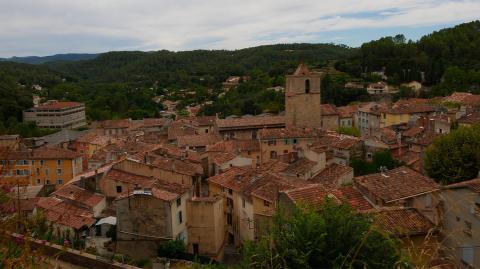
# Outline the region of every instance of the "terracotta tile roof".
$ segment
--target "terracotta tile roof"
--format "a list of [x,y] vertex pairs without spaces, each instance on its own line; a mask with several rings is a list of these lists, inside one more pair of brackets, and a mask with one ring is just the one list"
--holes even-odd
[[350,149],[355,146],[359,143],[361,143],[361,139],[351,136],[338,134],[336,133],[334,134],[327,134],[319,137],[311,146],[311,148],[318,148],[316,149],[325,148],[325,149],[329,148]]
[[163,145],[159,145],[153,150],[148,152],[149,157],[150,156],[156,156],[156,155],[167,158],[175,158],[179,159],[183,158],[189,161],[194,162],[199,162],[200,160],[200,156],[197,152],[190,150],[182,149],[177,147],[173,145],[165,144],[161,144]]
[[405,165],[410,166],[419,161],[420,161],[420,154],[421,153],[408,150],[404,151],[403,151],[401,155],[400,155],[399,151],[394,151],[392,154],[394,159],[401,161],[405,163]]
[[156,167],[165,170],[170,171],[181,174],[192,176],[197,176],[203,174],[203,169],[201,165],[197,163],[192,162],[188,160],[181,160],[173,158],[170,158],[156,157],[152,164]]
[[458,118],[458,123],[469,124],[475,124],[480,123],[480,112],[474,112],[476,113],[471,113],[464,116],[459,119]]
[[301,63],[297,68],[293,74],[293,75],[302,76],[306,76],[310,74],[310,72],[308,68],[305,64]]
[[145,186],[149,186],[153,183],[154,179],[150,177],[142,176],[127,172],[113,168],[105,175],[104,179],[112,180],[130,184],[144,187]]
[[283,191],[295,204],[305,204],[311,206],[315,208],[319,208],[324,202],[326,197],[334,199],[334,201],[339,202],[339,201],[335,195],[331,194],[328,189],[327,189],[321,184],[311,184],[306,186]]
[[363,195],[356,189],[352,186],[343,186],[338,188],[331,191],[338,199],[347,203],[354,209],[360,211],[362,211],[371,210],[373,207]]
[[45,147],[45,146],[33,150],[17,151],[12,151],[0,152],[1,158],[7,160],[23,160],[21,159],[30,160],[53,159],[74,159],[81,156],[81,154],[68,150],[62,148],[52,147]]
[[111,139],[108,136],[100,135],[94,132],[90,132],[83,135],[76,139],[76,142],[83,143],[87,143],[95,145],[103,146],[108,145]]
[[393,105],[389,110],[388,108],[388,112],[394,114],[404,114],[423,113],[428,113],[433,112],[437,109],[433,106],[428,104],[413,102],[403,101],[405,102],[398,102]]
[[318,163],[311,161],[306,158],[301,158],[288,165],[282,172],[283,173],[291,175],[304,174],[312,170],[312,168]]
[[331,116],[329,115],[339,115],[339,111],[338,113],[336,106],[331,104],[322,104],[320,105],[321,115]]
[[425,128],[422,126],[412,126],[412,127],[404,131],[403,130],[402,136],[409,137],[414,137],[418,135],[419,135],[425,131]]
[[439,185],[429,178],[412,169],[404,166],[383,172],[353,178],[355,185],[363,194],[371,193],[375,197],[382,199],[386,203],[418,195],[435,191],[439,189]]
[[473,96],[473,94],[464,92],[455,92],[448,96],[444,97],[443,100],[445,102],[450,102],[463,104],[465,101]]
[[382,111],[383,112],[387,111],[387,108],[385,104],[384,104],[372,102],[371,103],[363,104],[360,105],[358,111],[376,115],[380,115]]
[[151,187],[152,193],[153,196],[159,199],[167,201],[171,201],[176,199],[178,198],[189,191],[190,191],[190,187],[184,185],[168,182],[161,180],[157,179]]
[[426,235],[430,232],[432,232],[435,227],[433,223],[427,218],[415,209],[413,208],[385,208],[376,213],[375,214],[377,223],[388,231],[398,236]]
[[205,147],[208,145],[212,145],[221,140],[217,135],[211,134],[202,134],[200,135],[192,135],[178,136],[177,139],[177,145],[180,147],[187,147],[185,146],[194,147]]
[[117,120],[106,120],[102,122],[98,123],[101,128],[110,129],[123,129],[131,127],[131,120],[129,119],[121,119]]
[[337,107],[337,110],[339,114],[340,119],[341,118],[348,118],[353,117],[358,110],[358,105],[349,105],[347,106]]
[[213,126],[215,122],[216,118],[216,116],[198,116],[194,117],[181,117],[177,118],[180,120],[184,120],[197,126]]
[[144,118],[140,127],[146,128],[150,127],[163,126],[172,120],[165,118]]
[[223,152],[215,154],[212,158],[213,163],[220,165],[232,160],[236,158],[237,156],[231,153],[226,152]]
[[240,151],[240,152],[249,151],[259,151],[260,149],[260,145],[258,140],[222,140],[212,145],[208,145],[206,151],[211,152],[228,152],[232,153]]
[[270,129],[263,129],[259,130],[258,134],[260,139],[271,139],[292,138],[312,138],[316,136],[316,135],[313,129],[292,128],[272,129],[274,128]]
[[259,177],[254,177],[246,187],[244,188],[243,193],[247,196],[254,196],[260,199],[274,203],[276,203],[277,197],[279,192],[295,188],[303,187],[309,184],[304,181],[300,180],[295,177],[286,177],[275,175],[271,173],[268,173],[264,175]]
[[218,128],[223,129],[234,129],[253,128],[276,127],[285,127],[285,116],[252,116],[250,117],[235,118],[225,119],[217,119],[216,122]]
[[222,173],[208,178],[208,182],[212,182],[225,188],[231,189],[238,192],[242,190],[246,186],[250,183],[251,177],[254,174],[252,169],[237,167],[231,167],[231,168]]
[[312,178],[308,180],[309,182],[314,183],[318,183],[323,185],[326,187],[331,188],[335,188],[339,187],[338,182],[340,178],[344,176],[353,172],[353,168],[349,166],[347,166],[335,163],[328,164],[321,172]]
[[62,187],[58,190],[51,194],[61,199],[67,199],[72,200],[87,206],[87,207],[92,208],[99,204],[103,199],[104,201],[105,196],[101,194],[92,192],[81,188],[75,185],[71,184]]
[[380,129],[380,133],[383,141],[386,142],[393,142],[393,143],[397,141],[397,137],[396,133],[392,129],[388,127],[385,127]]
[[73,108],[77,107],[84,106],[84,104],[77,102],[59,101],[55,101],[51,100],[43,104],[41,104],[37,107],[33,108],[36,109],[52,109],[50,110],[56,109],[60,109]]
[[480,178],[476,178],[476,179],[469,180],[444,186],[444,188],[448,189],[461,188],[468,188],[474,192],[479,193],[480,193]]
[[176,140],[179,136],[194,135],[196,132],[196,128],[192,125],[179,122],[173,122],[169,127],[167,132],[168,140]]
[[76,229],[79,229],[85,226],[88,227],[92,226],[96,221],[94,217],[92,212],[83,208],[79,207],[72,203],[68,203],[58,198],[54,197],[42,197],[37,203],[36,207],[43,211],[47,221]]
[[277,160],[271,160],[265,163],[264,163],[257,169],[260,173],[265,172],[278,173],[284,170],[288,167],[288,164],[284,162]]

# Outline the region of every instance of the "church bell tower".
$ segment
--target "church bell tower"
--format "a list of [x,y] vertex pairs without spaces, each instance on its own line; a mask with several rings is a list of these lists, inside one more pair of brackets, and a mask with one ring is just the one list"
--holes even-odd
[[294,73],[286,76],[285,102],[286,120],[286,126],[289,127],[312,128],[321,128],[321,94],[320,90],[322,73],[312,72],[302,63],[298,67]]

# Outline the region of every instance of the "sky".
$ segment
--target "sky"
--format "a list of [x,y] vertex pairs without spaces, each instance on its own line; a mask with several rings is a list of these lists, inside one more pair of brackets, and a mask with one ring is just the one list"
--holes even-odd
[[386,36],[402,33],[409,39],[415,40],[433,31],[465,22],[480,19],[480,0],[287,0],[129,0],[0,0],[0,57],[23,56],[42,56],[60,53],[96,53],[117,50],[137,50],[148,51],[166,49],[176,51],[198,49],[237,49],[267,44],[286,43],[336,43],[356,47],[367,41]]

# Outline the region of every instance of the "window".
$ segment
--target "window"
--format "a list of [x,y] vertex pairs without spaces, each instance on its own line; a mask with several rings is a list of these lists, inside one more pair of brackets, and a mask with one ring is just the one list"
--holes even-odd
[[293,144],[297,144],[297,139],[295,137],[293,140]]
[[209,130],[207,129],[205,129],[205,133],[208,134]]
[[62,173],[62,169],[57,169],[57,175],[61,175]]
[[58,185],[62,185],[63,184],[63,180],[61,179],[57,179],[57,183]]
[[284,150],[283,152],[284,154],[288,154],[288,150]]
[[305,82],[305,92],[306,94],[310,93],[310,82],[308,78]]
[[233,190],[232,189],[228,189],[228,192],[231,196],[233,194]]
[[178,198],[176,201],[176,203],[177,207],[181,206],[181,198]]
[[33,167],[35,164],[35,160],[32,160],[31,163]]
[[285,139],[285,145],[288,145],[289,143],[289,139]]
[[63,161],[64,160],[57,160],[57,165],[62,165]]
[[193,246],[193,253],[194,255],[198,255],[199,253],[199,245],[198,243],[194,243]]
[[40,175],[40,168],[36,168],[36,175]]
[[463,247],[461,248],[462,254],[462,261],[467,264],[471,266],[473,266],[474,260],[474,247]]
[[116,186],[116,192],[118,193],[122,193],[122,186]]
[[426,208],[430,208],[432,205],[432,198],[431,194],[426,194],[425,201],[425,206]]
[[264,205],[265,207],[269,207],[270,205],[270,203],[269,202],[264,200]]
[[182,211],[179,211],[178,214],[178,222],[181,224],[183,222],[183,218]]
[[471,237],[472,235],[472,226],[471,222],[467,221],[465,221],[464,224],[464,233],[469,236]]
[[44,164],[44,160],[40,160],[40,165],[43,166]]
[[47,179],[46,182],[46,184],[50,185],[48,184],[50,184],[50,180]]
[[245,200],[246,199],[242,198],[242,207],[245,208]]
[[231,213],[227,213],[227,223],[228,225],[232,225],[233,222],[232,215]]
[[276,159],[277,158],[277,154],[276,151],[271,151],[270,154],[270,158],[272,159]]
[[41,182],[41,180],[40,179],[36,179],[37,184],[40,184]]
[[47,167],[45,170],[45,175],[48,176],[49,174],[49,170]]
[[269,146],[274,145],[276,145],[276,140],[269,140],[268,143]]

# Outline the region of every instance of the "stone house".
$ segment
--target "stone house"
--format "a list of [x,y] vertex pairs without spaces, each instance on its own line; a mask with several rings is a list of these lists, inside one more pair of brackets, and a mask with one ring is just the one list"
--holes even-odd
[[188,237],[187,251],[196,255],[207,256],[218,261],[222,261],[224,254],[224,248],[226,241],[226,226],[224,210],[224,202],[222,197],[218,196],[212,197],[193,197],[188,200],[187,205],[187,211],[188,219],[187,223]]
[[285,127],[285,116],[243,116],[245,117],[238,118],[216,119],[215,124],[215,129],[218,134],[225,139],[235,139],[246,140],[257,139],[257,133],[262,129],[281,128]]
[[441,232],[443,241],[447,252],[457,258],[458,262],[469,266],[472,268],[480,268],[480,250],[478,247],[480,244],[480,234],[477,232],[480,231],[480,178],[474,179],[448,185],[442,188],[441,195],[445,210],[444,211],[442,221],[443,228]]
[[339,113],[336,108],[335,105],[329,104],[323,104],[320,106],[321,112],[321,127],[322,129],[335,131],[338,129],[339,125]]
[[158,253],[158,249],[161,243],[168,240],[178,239],[188,243],[187,220],[187,200],[192,196],[191,187],[160,180],[156,180],[152,185],[147,188],[136,188],[130,193],[124,196],[118,197],[115,201],[117,224],[117,250],[121,253],[126,253],[135,258],[157,257]]

